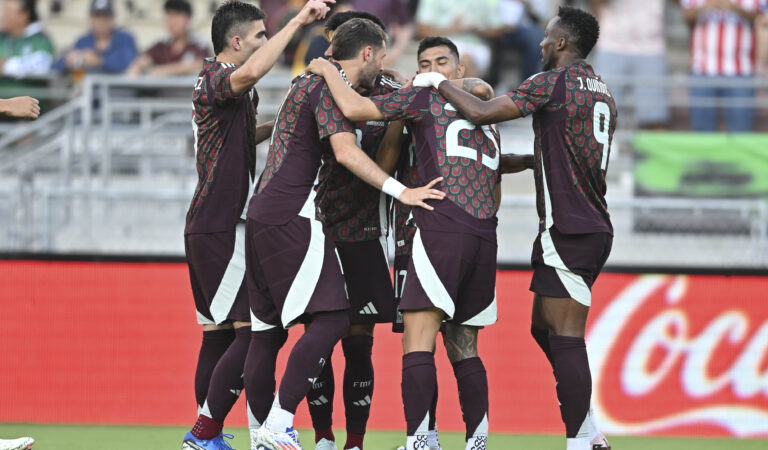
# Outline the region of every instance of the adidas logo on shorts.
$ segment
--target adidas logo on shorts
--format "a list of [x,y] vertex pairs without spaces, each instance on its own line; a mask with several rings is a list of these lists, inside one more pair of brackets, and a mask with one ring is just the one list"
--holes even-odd
[[375,307],[373,302],[369,302],[366,306],[359,311],[360,316],[361,315],[375,315],[379,314],[376,308]]

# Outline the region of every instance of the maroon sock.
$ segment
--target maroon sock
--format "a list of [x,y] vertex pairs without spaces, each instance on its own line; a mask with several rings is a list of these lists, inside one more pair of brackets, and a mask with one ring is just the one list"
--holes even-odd
[[374,387],[374,371],[372,361],[373,336],[363,335],[353,335],[341,340],[346,362],[343,384],[344,399],[346,419],[347,441],[344,449],[358,447],[362,450],[362,443],[370,413]]
[[250,344],[244,367],[244,382],[248,406],[250,415],[261,425],[265,421],[273,402],[276,384],[275,380],[276,362],[278,352],[287,339],[287,331],[281,328],[276,328],[266,331],[252,331]]
[[226,417],[239,397],[244,386],[243,382],[244,376],[244,365],[250,342],[251,334],[250,327],[242,327],[235,330],[235,339],[218,362],[212,376],[207,398],[202,412],[219,423],[223,423]]
[[198,408],[202,408],[207,396],[211,377],[217,363],[221,357],[235,338],[235,333],[233,329],[222,329],[218,330],[204,331],[202,342],[200,349],[195,376],[195,395]]
[[349,313],[345,310],[315,314],[312,319],[303,336],[298,340],[290,354],[283,377],[278,390],[279,404],[280,408],[294,415],[298,406],[304,398],[326,363],[333,348],[349,328]]
[[[463,418],[466,426],[466,441],[473,436],[481,423],[488,413],[489,400],[488,399],[488,387],[486,371],[480,357],[473,357],[456,362],[452,364],[457,383]],[[488,433],[481,430],[483,434]]]
[[540,328],[538,328],[531,324],[531,334],[549,361],[550,365],[553,365],[552,356],[548,338],[549,334],[548,330]]
[[558,399],[560,403],[561,416],[566,428],[566,437],[571,438],[576,437],[589,411],[591,392],[591,377],[584,338],[549,335],[549,341],[557,384],[556,387]]
[[325,439],[335,442],[335,436],[331,427],[324,429],[315,429],[315,443],[318,443],[320,440]]
[[430,415],[429,424],[429,430],[436,430],[436,409],[438,401],[438,387],[436,383],[434,393],[429,411]]
[[199,414],[197,421],[191,431],[192,434],[195,438],[203,440],[210,440],[218,436],[222,433],[223,424],[208,417],[202,414]]
[[411,352],[403,356],[402,382],[401,387],[407,427],[407,436],[413,436],[417,432],[424,419],[428,415],[437,384],[434,354],[430,352]]
[[332,423],[333,401],[335,393],[335,383],[332,364],[330,354],[325,366],[307,394],[306,398],[314,430],[316,430],[316,442],[323,438],[334,441],[334,437],[328,438],[329,430],[332,437]]

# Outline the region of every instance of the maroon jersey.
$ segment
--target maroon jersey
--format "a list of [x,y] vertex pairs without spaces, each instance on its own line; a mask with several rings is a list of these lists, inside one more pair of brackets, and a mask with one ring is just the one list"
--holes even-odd
[[605,178],[613,135],[616,127],[617,117],[615,102],[607,87],[586,62],[580,61],[570,65],[534,75],[509,95],[524,116],[532,113],[535,136],[535,182],[537,193],[537,208],[540,220],[540,232],[554,225],[562,234],[573,234],[603,232],[614,233],[605,201],[606,185]]
[[[318,218],[329,228],[335,241],[348,242],[359,242],[377,239],[387,231],[386,216],[386,202],[385,195],[353,174],[336,160],[333,153],[323,155],[323,162],[319,172],[316,202],[319,211]],[[374,161],[388,125],[387,121],[370,121],[363,123],[358,123],[355,131],[358,139],[358,146]],[[400,87],[395,81],[379,76],[373,89],[364,95],[369,96],[386,94]]]
[[498,180],[499,146],[489,126],[477,127],[466,120],[436,90],[411,87],[396,91],[390,94],[371,98],[387,120],[406,120],[414,137],[416,159],[418,163],[419,184],[423,185],[438,177],[444,178],[440,188],[447,194],[443,201],[429,201],[436,210],[428,211],[418,207],[413,210],[413,216],[419,228],[440,231],[469,233],[491,240],[496,240],[496,223],[494,189]]
[[[395,246],[395,256],[409,256],[411,253],[411,244],[416,231],[415,225],[411,219],[411,215],[412,207],[398,201],[394,201],[392,208],[392,217],[390,221],[394,230]],[[395,176],[397,180],[407,187],[412,188],[419,187],[419,177],[415,157],[415,149],[414,142],[410,133],[405,136],[402,149],[397,163]]]
[[195,142],[198,182],[186,219],[185,234],[233,231],[237,222],[242,218],[255,171],[256,142],[255,138],[258,98],[255,88],[240,95],[233,93],[230,81],[231,74],[238,68],[234,65],[217,62],[214,58],[207,58],[204,64],[193,93]]
[[184,48],[177,52],[174,48],[173,43],[173,38],[169,38],[155,43],[151,48],[146,51],[146,54],[151,60],[154,65],[162,65],[174,63],[189,63],[201,60],[207,57],[212,53],[208,45],[205,41],[198,39],[191,35]]
[[355,133],[355,124],[344,117],[332,97],[324,79],[315,75],[302,74],[294,82],[278,113],[270,142],[266,165],[258,184],[257,189],[250,202],[247,214],[249,218],[261,223],[271,225],[282,225],[296,217],[310,198],[323,155],[327,157],[333,153],[328,138],[333,134],[343,132]]

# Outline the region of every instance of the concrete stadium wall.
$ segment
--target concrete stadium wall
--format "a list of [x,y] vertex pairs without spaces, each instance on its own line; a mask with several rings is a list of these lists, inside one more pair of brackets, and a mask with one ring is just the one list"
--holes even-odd
[[[0,327],[0,422],[191,425],[196,417],[192,375],[201,337],[193,308],[185,263],[96,262],[0,260],[3,323]],[[605,433],[768,437],[768,278],[758,276],[602,274],[595,287],[587,339],[593,371],[593,404]],[[497,286],[500,322],[480,333],[480,346],[488,373],[491,396],[490,425],[493,432],[524,433],[560,433],[562,429],[550,367],[529,334],[531,296],[528,271],[498,271]],[[384,326],[377,328],[374,353],[376,377],[370,429],[405,429],[400,392],[401,351],[399,337]],[[439,407],[437,424],[441,430],[463,430],[453,374],[442,347],[438,346]],[[231,413],[228,425],[246,425],[243,398]],[[334,422],[338,428],[344,425],[341,391],[337,389]],[[282,373],[289,348],[301,332],[295,328],[281,355],[278,374]],[[339,348],[333,355],[338,388],[344,365]],[[310,424],[305,405],[300,407],[296,425],[307,428]]]

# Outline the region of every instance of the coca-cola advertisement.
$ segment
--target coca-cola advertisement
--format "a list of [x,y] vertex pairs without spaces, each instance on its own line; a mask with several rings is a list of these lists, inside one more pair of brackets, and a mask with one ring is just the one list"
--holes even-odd
[[[6,361],[13,361],[14,369],[0,372],[0,405],[15,405],[0,409],[0,422],[136,424],[175,425],[193,422],[197,414],[193,393],[193,377],[194,365],[200,342],[186,265],[178,263],[109,263],[44,261],[0,261],[0,271],[14,282],[0,285],[6,322],[0,330]],[[588,324],[587,341],[593,380],[593,408],[602,431],[609,435],[722,436],[768,438],[768,277],[751,276],[603,273],[596,282]],[[478,343],[488,375],[490,398],[489,426],[492,433],[563,433],[551,367],[530,335],[531,301],[530,270],[497,272],[499,322],[481,331]],[[401,335],[392,333],[390,327],[377,326],[373,354],[376,375],[369,430],[401,430],[405,428],[400,390],[402,350]],[[438,426],[445,431],[464,430],[454,375],[439,338],[436,359],[439,389]],[[248,424],[242,397],[228,418],[228,425],[241,426]],[[279,357],[278,376],[282,373],[287,355],[302,329],[295,327]],[[298,428],[312,426],[304,404],[295,416]],[[337,394],[334,423],[345,423],[342,396]],[[333,354],[334,366],[344,367],[343,352],[339,349]]]

